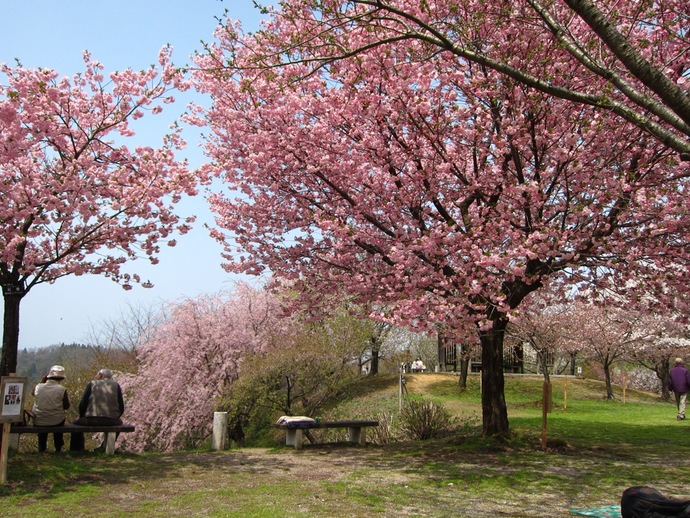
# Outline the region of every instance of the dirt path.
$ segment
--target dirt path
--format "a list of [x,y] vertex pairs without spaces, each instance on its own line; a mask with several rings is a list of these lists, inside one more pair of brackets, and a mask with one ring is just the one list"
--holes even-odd
[[[556,467],[541,463],[533,466],[523,462],[518,466],[506,465],[499,456],[474,453],[424,450],[409,445],[398,448],[369,446],[365,448],[337,445],[317,445],[298,451],[289,448],[273,449],[250,448],[226,452],[180,453],[152,457],[150,466],[143,472],[135,459],[120,458],[115,481],[109,480],[93,511],[97,514],[110,508],[133,514],[142,513],[142,500],[153,509],[152,516],[183,516],[198,513],[190,504],[202,497],[211,509],[218,505],[227,511],[227,505],[236,505],[238,510],[266,505],[281,510],[276,514],[267,513],[260,516],[293,516],[305,514],[316,516],[428,516],[432,517],[461,516],[483,517],[506,516],[514,517],[569,516],[568,509],[574,504],[547,484],[540,490],[520,491],[517,487],[513,499],[498,498],[483,488],[482,480],[515,476],[519,479],[521,470],[532,469],[543,472],[543,477],[578,477],[582,475],[580,466],[561,462]],[[87,479],[74,484],[99,482],[97,476],[89,475]],[[232,499],[221,497],[229,491]]]

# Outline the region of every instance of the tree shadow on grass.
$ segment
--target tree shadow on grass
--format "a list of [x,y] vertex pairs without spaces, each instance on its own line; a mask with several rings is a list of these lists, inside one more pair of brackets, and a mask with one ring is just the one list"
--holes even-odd
[[[506,438],[487,439],[476,435],[455,435],[430,441],[416,441],[363,447],[340,444],[306,445],[302,451],[287,446],[272,449],[250,448],[218,452],[198,451],[138,454],[120,452],[113,456],[98,454],[52,454],[20,453],[9,456],[8,485],[0,488],[0,495],[12,497],[14,502],[48,501],[65,492],[78,492],[85,485],[97,486],[110,494],[130,494],[129,498],[156,498],[162,500],[185,492],[219,490],[230,487],[238,491],[273,485],[292,487],[297,491],[345,481],[362,492],[379,491],[393,495],[403,487],[414,487],[431,499],[460,492],[468,502],[498,509],[515,499],[523,499],[534,515],[538,515],[540,506],[560,499],[560,507],[615,503],[623,489],[632,485],[651,485],[671,494],[683,495],[684,488],[679,484],[690,466],[690,447],[680,434],[690,432],[682,426],[664,425],[589,424],[575,434],[576,426],[560,427],[554,422],[547,449],[542,451],[539,433],[517,432]],[[538,431],[534,419],[510,421],[517,429]]]

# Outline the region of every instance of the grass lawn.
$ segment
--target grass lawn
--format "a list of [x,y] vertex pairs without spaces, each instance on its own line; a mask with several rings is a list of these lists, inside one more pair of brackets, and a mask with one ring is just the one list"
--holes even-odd
[[[548,449],[542,450],[541,378],[506,377],[506,393],[512,437],[502,441],[486,439],[477,434],[481,414],[478,377],[471,377],[466,391],[459,391],[456,376],[444,374],[407,375],[410,397],[423,397],[442,403],[465,424],[456,434],[440,439],[353,447],[340,444],[308,445],[300,452],[284,446],[282,435],[276,435],[276,448],[247,448],[218,452],[205,451],[137,454],[123,452],[110,457],[100,454],[39,454],[31,451],[10,454],[7,485],[0,487],[0,514],[5,517],[66,516],[178,516],[281,517],[304,516],[398,516],[547,517],[570,516],[569,509],[617,504],[624,489],[632,485],[651,485],[669,496],[690,497],[687,483],[690,472],[690,421],[677,422],[673,403],[662,402],[654,395],[627,390],[625,404],[619,388],[616,401],[604,400],[603,384],[592,381],[553,378],[554,409],[548,416]],[[398,403],[397,377],[379,377],[364,382],[352,400],[346,401],[335,411],[353,417],[376,417],[382,411],[395,413]]]

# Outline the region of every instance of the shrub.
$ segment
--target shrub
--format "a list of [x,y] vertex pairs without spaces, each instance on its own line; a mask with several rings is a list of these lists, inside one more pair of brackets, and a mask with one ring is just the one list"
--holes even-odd
[[396,438],[393,415],[389,412],[383,411],[378,416],[379,426],[371,428],[371,433],[370,438],[372,443],[382,445],[396,442]]
[[449,432],[455,423],[455,419],[448,412],[443,405],[435,403],[431,401],[421,399],[419,400],[409,400],[403,405],[400,417],[400,427],[404,435],[410,439],[415,440],[425,440],[441,436]]
[[284,334],[276,344],[259,353],[246,356],[238,380],[227,388],[217,406],[218,410],[227,411],[231,432],[231,439],[237,443],[255,446],[262,444],[273,435],[283,436],[271,426],[280,415],[303,415],[312,416],[325,415],[325,409],[341,400],[353,384],[361,380],[359,371],[350,361],[359,351],[359,342],[352,340],[346,326],[336,327],[330,319],[319,322],[302,322],[289,337]]

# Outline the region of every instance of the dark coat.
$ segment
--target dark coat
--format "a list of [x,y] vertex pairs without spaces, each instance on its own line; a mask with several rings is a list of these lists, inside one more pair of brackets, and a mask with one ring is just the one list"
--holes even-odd
[[690,372],[682,365],[677,365],[670,370],[669,379],[669,389],[677,393],[684,393],[690,391]]

